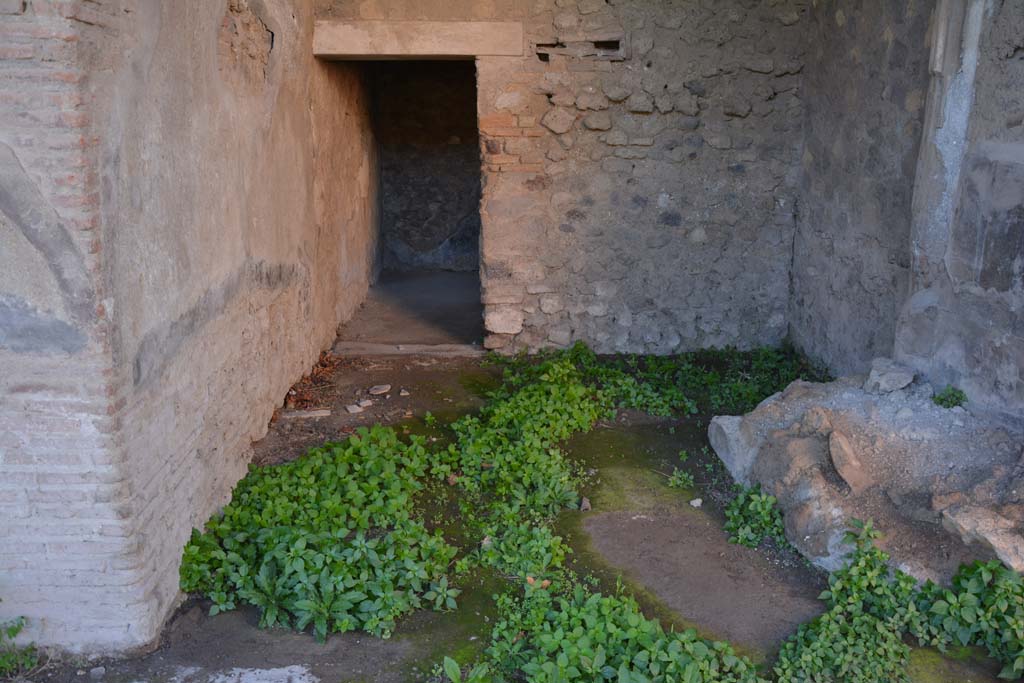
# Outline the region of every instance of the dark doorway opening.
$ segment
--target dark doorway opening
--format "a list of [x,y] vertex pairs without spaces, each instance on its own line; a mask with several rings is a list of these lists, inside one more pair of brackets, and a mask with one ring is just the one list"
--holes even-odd
[[471,61],[383,61],[366,63],[367,77],[373,104],[373,127],[379,150],[380,186],[380,276],[360,311],[342,330],[342,341],[396,344],[463,344],[479,342],[483,336],[479,278],[481,167],[478,124],[475,63]]

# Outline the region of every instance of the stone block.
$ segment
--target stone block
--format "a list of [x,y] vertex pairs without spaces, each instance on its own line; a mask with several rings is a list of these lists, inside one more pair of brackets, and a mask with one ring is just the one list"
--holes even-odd
[[485,327],[490,333],[515,335],[523,330],[524,311],[520,308],[496,305],[487,307],[484,318]]
[[541,119],[541,124],[556,134],[562,134],[566,133],[572,129],[576,119],[575,113],[565,108],[557,107],[547,112]]
[[603,131],[611,129],[612,125],[611,117],[607,112],[601,111],[596,111],[588,114],[584,117],[582,122],[584,127],[590,130]]

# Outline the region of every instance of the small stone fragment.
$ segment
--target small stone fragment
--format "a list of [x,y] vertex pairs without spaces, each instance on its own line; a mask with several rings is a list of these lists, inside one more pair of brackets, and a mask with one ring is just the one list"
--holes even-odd
[[696,508],[701,508],[703,503],[702,498],[693,498],[689,503],[691,507]]
[[620,102],[625,100],[630,96],[630,91],[620,84],[614,83],[607,83],[603,85],[602,90],[608,99],[614,102]]
[[899,390],[911,384],[915,377],[915,371],[888,358],[875,358],[872,362],[870,374],[864,385],[866,391],[877,394],[884,394]]
[[588,497],[582,497],[580,504],[580,511],[582,512],[591,511],[592,507]]
[[104,666],[98,666],[90,669],[90,677],[94,680],[100,680],[105,676],[106,670]]
[[675,110],[687,116],[697,116],[700,111],[699,105],[696,97],[688,91],[678,94],[674,106]]
[[365,408],[369,407],[373,405],[373,401],[369,399],[363,399],[357,402],[359,407]]
[[790,26],[795,24],[800,20],[799,14],[795,11],[790,11],[779,15],[778,20],[785,26]]
[[391,384],[383,384],[381,385],[376,385],[370,388],[367,392],[371,395],[383,395],[387,393],[391,390]]
[[280,419],[309,419],[314,418],[329,417],[333,412],[329,409],[319,409],[315,410],[296,410],[284,411],[279,414]]
[[839,474],[850,487],[854,495],[858,495],[872,486],[874,482],[859,458],[848,438],[838,431],[833,431],[829,439],[829,449],[832,462]]
[[406,389],[402,388],[399,393],[400,396],[405,397],[410,396],[410,392]]
[[363,408],[355,404],[351,404],[346,406],[347,412],[351,414],[357,414],[363,412]]
[[608,99],[604,94],[592,89],[579,94],[576,98],[575,103],[577,108],[581,110],[604,110],[608,108]]

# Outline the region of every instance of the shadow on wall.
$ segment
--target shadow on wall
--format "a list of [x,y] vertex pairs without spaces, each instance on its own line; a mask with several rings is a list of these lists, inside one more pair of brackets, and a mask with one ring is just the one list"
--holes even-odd
[[476,109],[475,64],[471,61],[376,62],[369,66],[375,133],[380,147],[383,265],[385,269],[402,270],[422,269],[468,271],[478,270],[479,258],[481,168]]

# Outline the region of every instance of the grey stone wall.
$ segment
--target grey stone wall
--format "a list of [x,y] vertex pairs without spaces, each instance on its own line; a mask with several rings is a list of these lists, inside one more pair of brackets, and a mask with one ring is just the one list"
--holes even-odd
[[928,80],[927,34],[933,3],[824,0],[813,5],[806,28],[808,51],[804,76],[805,121],[797,229],[793,245],[790,331],[795,344],[839,373],[863,370],[873,357],[892,355],[897,315],[908,290],[910,259],[911,200]]
[[400,269],[478,270],[479,262],[481,168],[476,111],[476,75],[473,61],[410,61],[373,63],[369,75],[373,97],[373,127],[380,147],[381,229],[384,268]]
[[914,365],[938,384],[953,383],[965,390],[972,405],[1018,416],[1024,415],[1024,0],[976,0],[965,4],[959,16],[946,17],[953,45],[933,83],[933,119],[927,132],[915,201],[920,214],[915,224],[913,292],[902,313],[896,349],[901,359]]

